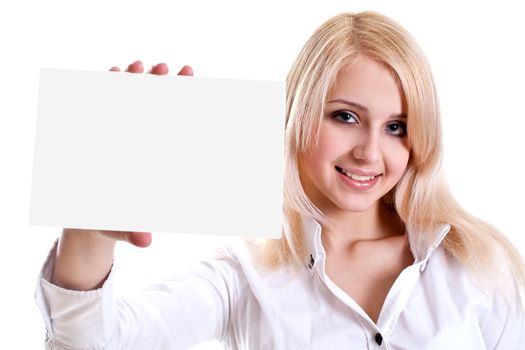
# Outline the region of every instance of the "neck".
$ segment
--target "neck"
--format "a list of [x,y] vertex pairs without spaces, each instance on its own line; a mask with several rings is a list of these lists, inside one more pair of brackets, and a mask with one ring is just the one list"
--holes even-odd
[[402,224],[395,215],[382,203],[379,200],[374,206],[363,212],[354,212],[340,211],[336,213],[326,213],[329,220],[328,225],[322,225],[322,233],[323,244],[326,248],[331,247],[343,247],[351,245],[358,241],[368,241],[384,239],[404,234],[404,229]]

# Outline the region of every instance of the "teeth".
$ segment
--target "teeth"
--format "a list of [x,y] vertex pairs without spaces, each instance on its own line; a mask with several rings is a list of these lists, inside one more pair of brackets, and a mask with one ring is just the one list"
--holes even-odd
[[340,167],[341,172],[347,176],[355,180],[362,181],[367,181],[371,180],[376,176],[361,176],[353,174],[341,168]]

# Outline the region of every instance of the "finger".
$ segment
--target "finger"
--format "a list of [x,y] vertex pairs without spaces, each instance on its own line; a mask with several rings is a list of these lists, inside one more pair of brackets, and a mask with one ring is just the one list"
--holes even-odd
[[169,70],[167,64],[163,63],[159,63],[159,64],[153,66],[150,71],[149,73],[159,75],[165,75],[169,73]]
[[119,67],[113,66],[110,70],[110,71],[115,72],[119,72],[121,71]]
[[144,69],[142,61],[138,60],[129,65],[126,71],[132,73],[143,73],[144,71]]
[[194,75],[193,70],[190,66],[186,65],[179,71],[178,75],[192,76]]

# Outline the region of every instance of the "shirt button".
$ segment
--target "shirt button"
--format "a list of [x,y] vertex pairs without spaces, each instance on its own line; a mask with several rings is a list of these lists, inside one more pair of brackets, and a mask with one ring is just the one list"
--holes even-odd
[[381,345],[383,340],[383,338],[381,334],[379,333],[378,332],[375,336],[375,340],[378,345]]

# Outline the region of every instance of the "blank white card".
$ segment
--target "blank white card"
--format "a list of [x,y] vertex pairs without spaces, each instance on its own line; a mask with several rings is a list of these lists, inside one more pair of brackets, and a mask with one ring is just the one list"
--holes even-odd
[[256,81],[142,74],[41,69],[30,210],[30,224],[35,225],[113,230],[193,233],[280,238],[282,213],[283,147],[285,104],[285,82]]

